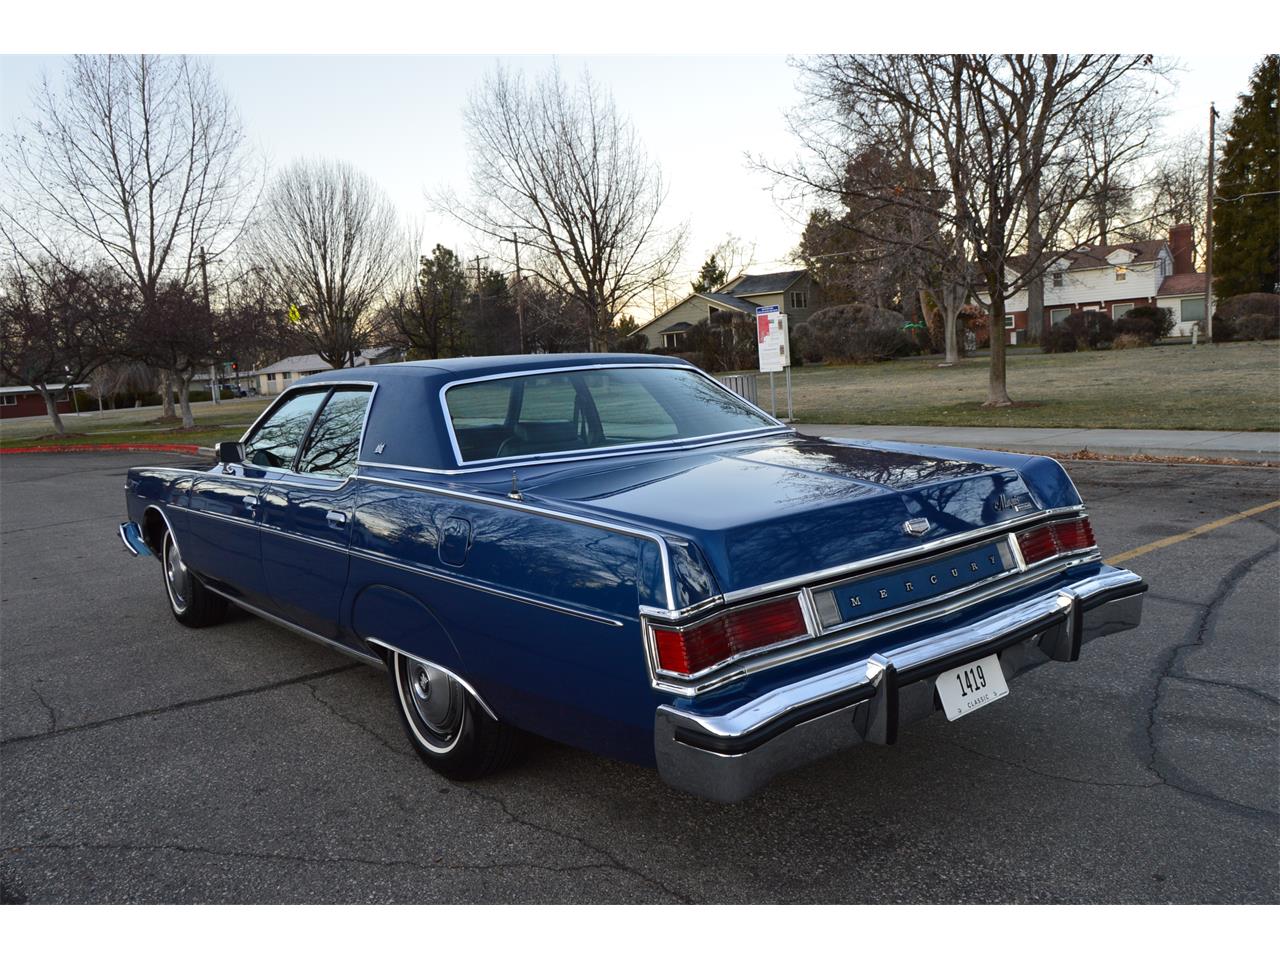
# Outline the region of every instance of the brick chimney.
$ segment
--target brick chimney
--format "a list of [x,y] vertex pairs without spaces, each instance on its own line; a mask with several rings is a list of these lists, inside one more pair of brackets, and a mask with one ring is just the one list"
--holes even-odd
[[1172,226],[1169,232],[1169,244],[1173,257],[1173,270],[1174,274],[1194,273],[1195,269],[1193,257],[1193,227],[1189,224],[1183,223]]

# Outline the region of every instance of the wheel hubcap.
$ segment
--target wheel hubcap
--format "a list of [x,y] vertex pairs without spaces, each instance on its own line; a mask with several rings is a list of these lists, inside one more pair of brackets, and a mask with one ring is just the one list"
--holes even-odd
[[405,668],[406,684],[413,710],[421,724],[432,737],[442,742],[452,741],[460,729],[462,714],[462,690],[456,681],[447,673],[432,666],[407,660]]
[[174,604],[179,607],[185,607],[189,590],[190,574],[182,560],[177,546],[170,536],[167,545],[165,559],[166,577]]

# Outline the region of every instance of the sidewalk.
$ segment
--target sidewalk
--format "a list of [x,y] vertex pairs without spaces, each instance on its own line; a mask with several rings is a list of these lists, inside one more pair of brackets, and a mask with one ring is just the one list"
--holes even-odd
[[837,425],[794,423],[803,434],[872,440],[885,440],[979,448],[990,448],[1038,453],[1065,453],[1083,450],[1104,454],[1230,459],[1280,462],[1280,432],[1255,432],[1055,428],[1019,428]]

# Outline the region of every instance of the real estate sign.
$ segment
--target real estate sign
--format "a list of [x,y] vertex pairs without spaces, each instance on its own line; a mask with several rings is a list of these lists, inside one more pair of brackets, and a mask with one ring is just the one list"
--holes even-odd
[[761,372],[779,372],[790,366],[787,315],[780,312],[777,306],[756,308],[757,333],[759,356],[759,368]]

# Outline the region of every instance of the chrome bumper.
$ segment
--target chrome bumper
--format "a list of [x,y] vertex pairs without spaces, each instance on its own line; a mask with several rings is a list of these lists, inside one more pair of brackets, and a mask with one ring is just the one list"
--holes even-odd
[[152,556],[152,552],[147,546],[143,538],[141,530],[135,522],[120,523],[118,534],[126,549],[134,556]]
[[971,624],[890,649],[836,669],[777,688],[729,712],[717,715],[697,712],[696,708],[658,707],[655,720],[655,746],[658,769],[664,780],[678,789],[713,800],[730,803],[745,798],[778,774],[860,743],[893,744],[900,725],[928,716],[935,708],[934,680],[945,670],[997,652],[1007,680],[1051,660],[1077,661],[1082,643],[1140,625],[1145,582],[1131,571],[1107,567],[1089,579],[1037,596]]

